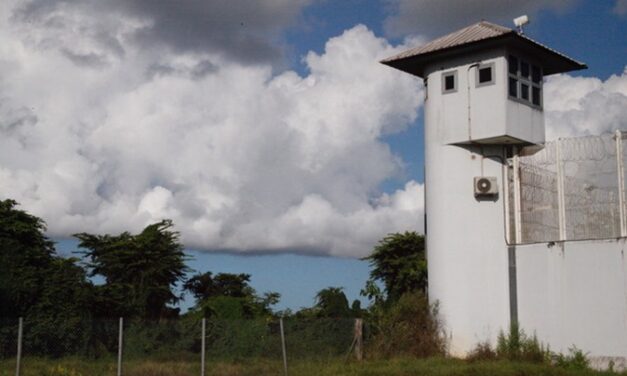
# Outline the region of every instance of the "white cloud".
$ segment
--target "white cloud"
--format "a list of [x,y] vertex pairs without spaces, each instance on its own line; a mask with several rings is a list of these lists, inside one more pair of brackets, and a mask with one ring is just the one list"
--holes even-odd
[[547,9],[555,11],[563,11],[575,5],[580,0],[474,0],[470,1],[450,0],[388,0],[392,13],[385,21],[385,28],[390,35],[397,36],[411,34],[417,34],[433,36],[444,34],[480,21],[484,19],[488,21],[511,25],[512,19],[523,14],[533,14],[543,9]]
[[[250,64],[219,51],[175,51],[152,44],[141,45],[132,36],[147,20],[132,16],[93,16],[71,7],[54,10],[63,17],[47,19],[45,24],[30,28],[16,20],[0,20],[0,134],[0,198],[15,198],[25,209],[47,220],[51,235],[66,236],[76,232],[116,233],[124,230],[137,231],[149,223],[165,218],[173,219],[187,246],[210,250],[225,249],[241,252],[287,250],[355,257],[367,255],[376,241],[389,232],[423,229],[423,186],[413,180],[391,195],[377,191],[382,181],[402,174],[402,162],[381,139],[383,135],[402,130],[415,120],[422,101],[420,80],[381,65],[377,62],[421,41],[411,37],[401,46],[394,47],[359,25],[328,41],[322,54],[310,53],[303,59],[309,73],[303,77],[293,71],[275,72],[270,64]],[[545,87],[548,138],[597,133],[627,127],[627,73],[604,80],[561,75],[549,78]],[[11,2],[1,2],[0,15],[11,15]],[[107,39],[93,30],[110,30]]]
[[[390,231],[422,230],[422,186],[414,181],[391,195],[377,193],[380,183],[401,173],[402,163],[381,140],[383,134],[402,130],[415,120],[420,105],[422,86],[418,80],[377,63],[407,46],[394,47],[359,25],[328,41],[323,54],[309,53],[303,61],[310,73],[303,77],[290,70],[275,75],[270,64],[241,64],[220,52],[176,51],[143,47],[127,36],[142,25],[141,20],[97,18],[63,9],[63,27],[52,26],[50,34],[39,28],[28,29],[17,21],[0,21],[0,112],[0,191],[3,198],[15,198],[25,209],[47,220],[51,235],[64,236],[77,232],[116,233],[124,230],[137,231],[149,223],[167,217],[173,219],[187,246],[205,249],[228,249],[236,251],[302,251],[353,257],[367,255],[377,240]],[[120,22],[114,44],[90,36],[97,22]],[[86,37],[71,33],[66,19],[75,19]],[[10,14],[8,4],[3,3],[0,15]],[[114,53],[116,43],[122,53]]]
[[612,132],[618,129],[627,130],[627,69],[620,75],[613,75],[605,81],[590,77],[574,77],[567,75],[550,76],[544,86],[545,106],[545,115],[548,140],[564,137],[587,135],[595,135]]
[[229,59],[247,63],[276,60],[281,54],[279,34],[287,27],[293,24],[302,11],[312,0],[273,0],[241,2],[237,1],[169,0],[26,0],[22,1],[4,0],[9,3],[14,2],[16,6],[6,7],[12,15],[11,20],[20,23],[31,41],[42,47],[60,49],[66,57],[78,65],[100,67],[111,63],[111,59],[125,55],[128,44],[140,45],[146,48],[192,53],[208,53],[219,54]]
[[616,3],[614,9],[613,8],[614,13],[615,13],[622,16],[627,15],[627,0],[616,0]]

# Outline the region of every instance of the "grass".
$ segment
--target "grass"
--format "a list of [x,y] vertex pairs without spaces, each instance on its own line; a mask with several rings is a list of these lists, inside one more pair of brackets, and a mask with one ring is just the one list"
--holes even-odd
[[[322,360],[301,360],[289,362],[289,373],[293,376],[366,376],[372,375],[401,376],[417,375],[452,376],[510,376],[532,376],[539,375],[554,376],[617,375],[617,373],[566,369],[542,364],[508,361],[481,361],[469,362],[462,360],[446,358],[428,358],[424,359],[406,358],[396,358],[388,360],[368,360],[359,363],[353,361],[345,363],[343,359]],[[27,358],[23,360],[22,376],[108,376],[116,374],[116,359],[89,360],[78,358],[65,358],[56,360],[37,358]],[[283,367],[281,360],[257,359],[245,359],[238,361],[208,361],[206,376],[240,376],[282,375]],[[200,374],[200,362],[180,361],[129,360],[124,363],[123,376],[196,376]],[[15,360],[0,360],[0,376],[15,376]]]

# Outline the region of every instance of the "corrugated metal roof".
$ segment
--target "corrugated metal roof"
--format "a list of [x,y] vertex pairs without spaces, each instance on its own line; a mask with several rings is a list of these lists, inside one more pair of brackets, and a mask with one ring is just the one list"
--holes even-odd
[[499,45],[510,45],[532,50],[543,58],[545,75],[586,68],[587,66],[525,36],[516,32],[515,30],[485,21],[482,21],[439,38],[424,45],[413,48],[381,61],[382,63],[421,77],[423,76],[425,65],[434,59],[461,53],[470,49]]
[[385,63],[397,60],[446,49],[453,47],[496,37],[509,33],[516,33],[511,29],[485,21],[482,21],[475,24],[439,38],[424,45],[413,48],[381,61]]

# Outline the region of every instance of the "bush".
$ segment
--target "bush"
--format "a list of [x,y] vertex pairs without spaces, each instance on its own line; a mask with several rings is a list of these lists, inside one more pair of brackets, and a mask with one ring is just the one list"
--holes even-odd
[[510,325],[508,336],[501,331],[497,339],[496,353],[498,358],[503,359],[542,363],[547,362],[552,358],[549,349],[540,344],[536,336],[528,337],[523,330],[519,328],[518,324],[514,323]]
[[589,369],[589,360],[586,354],[575,346],[569,348],[569,355],[559,354],[553,354],[553,363],[558,367],[566,369],[579,370],[585,370]]
[[469,353],[465,359],[471,362],[480,361],[492,361],[497,359],[497,353],[492,347],[489,342],[485,341],[486,342],[479,342]]
[[419,357],[440,356],[445,354],[446,348],[446,343],[438,313],[437,305],[430,305],[426,297],[420,292],[402,294],[400,299],[389,307],[382,310],[373,317],[374,334],[367,348],[369,354],[375,356],[389,357],[403,355],[409,355]]
[[574,346],[571,347],[568,354],[554,353],[540,344],[535,335],[529,338],[517,325],[512,325],[508,334],[500,333],[497,340],[497,347],[495,351],[487,341],[478,343],[469,353],[465,360],[470,362],[500,360],[521,361],[546,364],[569,370],[580,371],[589,370],[589,360],[586,353]]

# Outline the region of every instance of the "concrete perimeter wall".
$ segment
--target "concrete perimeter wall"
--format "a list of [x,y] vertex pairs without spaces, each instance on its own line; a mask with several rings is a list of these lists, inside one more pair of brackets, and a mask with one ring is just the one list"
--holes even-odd
[[582,241],[557,243],[546,243],[516,246],[518,300],[518,316],[521,326],[527,334],[535,333],[540,341],[549,344],[552,351],[565,353],[574,345],[588,354],[596,367],[605,367],[612,361],[616,368],[624,368],[627,357],[627,262],[624,257],[627,246],[625,239],[613,240]]

